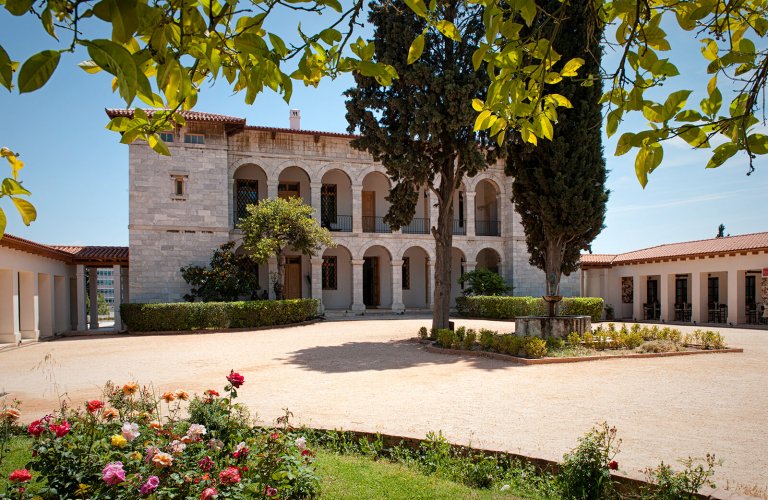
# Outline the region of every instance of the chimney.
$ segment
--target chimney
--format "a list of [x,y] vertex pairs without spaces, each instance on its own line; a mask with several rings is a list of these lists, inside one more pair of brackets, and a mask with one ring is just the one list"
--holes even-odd
[[290,128],[292,130],[300,130],[300,110],[296,109],[291,109],[289,114]]

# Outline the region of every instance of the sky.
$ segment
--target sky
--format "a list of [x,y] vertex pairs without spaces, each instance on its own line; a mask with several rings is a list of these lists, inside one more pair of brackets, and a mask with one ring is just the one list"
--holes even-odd
[[[109,76],[103,74],[89,75],[76,66],[88,57],[82,49],[72,54],[64,54],[52,79],[41,90],[23,95],[0,88],[0,144],[20,154],[26,165],[20,175],[38,212],[38,219],[27,228],[8,199],[0,199],[8,219],[7,233],[47,244],[98,245],[128,245],[128,146],[119,143],[119,135],[103,128],[108,121],[104,108],[126,106],[111,89]],[[618,253],[668,243],[714,237],[721,222],[729,235],[768,231],[766,204],[768,197],[768,161],[760,158],[755,161],[756,171],[749,177],[746,158],[741,154],[718,169],[704,169],[708,156],[706,151],[694,151],[682,141],[667,143],[663,163],[652,175],[644,190],[634,175],[634,154],[613,157],[617,138],[625,131],[635,131],[644,125],[642,118],[626,120],[612,139],[604,138],[610,195],[604,229],[591,246],[594,253]],[[263,93],[252,106],[245,105],[243,94],[233,94],[224,79],[201,90],[196,110],[245,117],[250,125],[288,127],[289,108],[301,109],[302,129],[346,132],[343,91],[353,85],[349,75],[323,82],[318,88],[305,88],[296,81],[290,105],[273,93]],[[0,43],[14,60],[23,61],[38,51],[56,47],[56,42],[44,33],[38,21],[28,16],[16,19],[0,9]],[[698,42],[677,35],[672,41],[674,50],[667,54],[678,66],[682,75],[667,84],[665,91],[704,88],[709,77],[696,65],[701,61]],[[295,31],[296,16],[284,16],[273,30],[281,34]],[[608,48],[604,63],[608,68],[617,56]],[[705,94],[697,91],[690,99],[697,103]]]

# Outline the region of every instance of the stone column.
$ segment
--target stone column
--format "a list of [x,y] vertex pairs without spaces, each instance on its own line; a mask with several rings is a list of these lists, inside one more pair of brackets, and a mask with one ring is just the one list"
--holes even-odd
[[660,305],[661,309],[660,316],[661,320],[668,323],[669,322],[674,321],[675,317],[674,305],[675,301],[675,274],[661,274],[659,279],[660,293]]
[[465,261],[464,269],[465,273],[471,272],[475,270],[477,265],[477,262],[473,260],[473,261],[469,260]]
[[637,275],[633,275],[633,321],[644,321],[643,299],[641,295],[641,281],[644,277]]
[[69,278],[62,276],[54,276],[53,280],[54,284],[55,304],[55,324],[54,333],[58,334],[70,329],[70,316]]
[[324,314],[324,309],[322,291],[322,269],[323,259],[320,257],[314,257],[310,259],[311,265],[311,298],[319,300],[318,310],[318,314]]
[[120,265],[113,265],[114,305],[114,331],[119,332],[123,330],[123,327],[121,319],[120,305],[122,302],[122,275],[121,273],[122,269]]
[[4,269],[0,271],[0,343],[17,343],[21,340],[20,332],[19,303],[18,275],[16,270]]
[[278,269],[276,257],[270,257],[267,264],[268,270],[268,288],[269,298],[273,300],[276,299],[273,283],[273,278],[276,274]]
[[275,179],[267,179],[267,198],[274,199],[278,197],[278,187],[279,181]]
[[321,213],[321,202],[322,182],[310,182],[310,193],[311,205],[314,210],[314,216],[315,220],[320,221]]
[[430,216],[429,227],[429,234],[431,234],[431,227],[436,227],[438,222],[439,213],[439,209],[437,205],[438,200],[436,195],[430,189],[428,203],[429,201],[429,212]]
[[743,316],[744,306],[739,304],[739,292],[744,290],[745,288],[743,273],[734,269],[727,271],[727,303],[728,309],[727,318],[727,322],[735,326],[739,323],[739,316]]
[[353,302],[351,308],[353,312],[363,313],[366,309],[363,300],[363,269],[364,259],[351,259],[353,274],[352,278],[353,298]]
[[89,329],[96,329],[99,327],[98,316],[98,306],[97,283],[97,267],[89,267],[89,287],[90,309],[89,313],[90,315],[90,320]]
[[85,331],[87,327],[86,322],[85,294],[86,290],[85,281],[85,266],[81,265],[77,265],[76,270],[76,287],[77,323],[77,331]]
[[475,201],[476,193],[473,191],[466,191],[465,194],[465,205],[466,215],[465,219],[466,229],[466,234],[468,237],[472,237],[476,236],[475,211]]
[[362,217],[362,185],[352,185],[352,233],[362,233],[363,228]]
[[130,301],[129,296],[130,298],[129,291],[129,267],[126,267],[122,270],[121,275],[122,279],[121,280],[123,284],[123,289],[121,294],[122,302],[125,303],[129,303]]
[[691,294],[692,316],[692,321],[697,324],[705,323],[708,319],[708,307],[706,297],[702,298],[702,277],[703,277],[705,289],[706,287],[706,274],[696,272],[691,273]]
[[402,296],[403,292],[402,287],[402,272],[403,260],[391,260],[392,272],[392,304],[391,309],[396,312],[403,312],[405,309]]
[[39,339],[39,300],[38,273],[34,272],[19,272],[19,308],[20,330],[21,338],[35,340]]
[[433,261],[429,260],[426,264],[427,265],[428,287],[428,293],[427,295],[428,299],[427,303],[429,308],[432,309],[434,305],[435,276],[435,267]]
[[55,327],[54,324],[55,300],[53,282],[53,276],[48,274],[38,274],[38,290],[39,294],[38,305],[38,312],[39,318],[38,325],[41,338],[53,336]]

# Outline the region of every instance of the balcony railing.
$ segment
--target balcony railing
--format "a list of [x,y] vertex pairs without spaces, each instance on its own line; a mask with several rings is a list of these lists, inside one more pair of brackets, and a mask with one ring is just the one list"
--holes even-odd
[[464,220],[458,220],[454,219],[453,222],[453,235],[466,235],[466,221]]
[[476,220],[475,226],[476,228],[476,236],[500,236],[500,221],[494,220]]
[[415,218],[407,225],[402,227],[402,234],[429,234],[430,219],[422,218]]
[[336,215],[335,218],[321,219],[321,226],[333,232],[352,232],[353,223],[352,216],[348,215]]
[[363,232],[372,233],[390,233],[391,229],[388,224],[384,222],[383,217],[371,216],[362,216],[362,220]]

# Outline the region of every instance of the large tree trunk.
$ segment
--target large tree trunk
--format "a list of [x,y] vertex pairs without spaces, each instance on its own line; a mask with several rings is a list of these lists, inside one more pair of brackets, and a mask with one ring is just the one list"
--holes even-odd
[[275,298],[278,300],[284,300],[284,277],[285,273],[284,272],[286,261],[285,251],[279,251],[277,255],[277,274],[274,286]]
[[449,315],[452,284],[451,278],[452,272],[452,257],[451,253],[453,230],[453,187],[450,182],[441,182],[441,186],[438,188],[440,204],[437,224],[432,231],[435,239],[436,259],[434,272],[435,284],[433,295],[433,318],[432,329],[449,328]]
[[[546,280],[546,296],[558,296],[560,282],[563,257],[563,245],[556,240],[547,240],[546,246],[544,268]],[[557,314],[555,302],[549,302],[549,315],[553,316]]]

